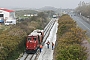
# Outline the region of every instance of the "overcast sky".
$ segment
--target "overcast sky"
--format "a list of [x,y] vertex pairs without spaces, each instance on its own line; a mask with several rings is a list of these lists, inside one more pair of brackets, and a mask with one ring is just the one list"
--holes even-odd
[[5,8],[12,8],[10,7],[15,8],[41,8],[45,6],[49,6],[59,8],[76,8],[78,5],[80,1],[83,1],[87,3],[90,3],[90,0],[4,0],[0,0],[0,7]]

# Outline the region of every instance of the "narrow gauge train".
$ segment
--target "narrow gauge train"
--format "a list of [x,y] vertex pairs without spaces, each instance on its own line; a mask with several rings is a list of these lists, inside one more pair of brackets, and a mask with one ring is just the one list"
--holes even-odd
[[26,53],[35,53],[39,47],[39,45],[43,42],[44,32],[45,31],[41,30],[37,29],[38,30],[35,30],[32,32],[27,36],[26,45]]

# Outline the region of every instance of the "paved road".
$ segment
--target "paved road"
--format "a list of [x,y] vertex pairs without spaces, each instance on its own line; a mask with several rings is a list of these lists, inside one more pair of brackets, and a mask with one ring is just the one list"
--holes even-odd
[[89,35],[87,36],[90,37],[90,24],[86,22],[86,21],[81,18],[77,16],[72,15],[71,17],[74,18],[72,19],[76,21],[78,26],[84,30],[88,32],[85,34]]

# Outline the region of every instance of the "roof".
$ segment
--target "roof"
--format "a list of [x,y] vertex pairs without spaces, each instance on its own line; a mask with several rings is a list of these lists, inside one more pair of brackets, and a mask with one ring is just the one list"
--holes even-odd
[[0,10],[2,10],[8,12],[14,12],[14,10],[4,9],[6,8],[0,8]]
[[36,32],[33,32],[27,36],[38,36],[39,35],[40,37],[41,34]]
[[41,30],[37,29],[32,32],[44,32],[44,30]]

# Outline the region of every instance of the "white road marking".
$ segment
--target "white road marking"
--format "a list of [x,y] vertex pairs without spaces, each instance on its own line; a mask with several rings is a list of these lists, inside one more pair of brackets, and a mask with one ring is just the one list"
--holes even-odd
[[86,28],[90,30],[90,28],[89,28],[80,21],[78,21],[86,27]]

